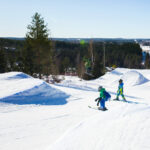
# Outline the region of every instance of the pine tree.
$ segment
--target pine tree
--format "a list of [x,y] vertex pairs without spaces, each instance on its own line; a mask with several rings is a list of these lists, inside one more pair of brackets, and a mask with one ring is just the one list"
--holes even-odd
[[48,34],[49,30],[47,29],[47,25],[45,25],[44,20],[41,16],[41,15],[36,12],[34,16],[32,17],[32,21],[30,25],[28,25],[28,31],[26,35],[26,47],[27,49],[26,54],[27,58],[29,55],[33,66],[32,69],[35,71],[33,72],[39,74],[39,77],[40,79],[42,74],[47,74],[47,76],[50,72],[50,66],[52,57],[51,56],[51,50],[50,41],[48,37],[50,35]]

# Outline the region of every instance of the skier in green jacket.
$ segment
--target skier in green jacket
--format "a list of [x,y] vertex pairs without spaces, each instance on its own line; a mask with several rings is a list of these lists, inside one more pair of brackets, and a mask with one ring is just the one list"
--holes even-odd
[[112,97],[111,96],[106,90],[104,90],[106,89],[101,86],[99,86],[98,90],[100,93],[100,97],[95,100],[95,101],[99,101],[97,102],[97,106],[98,106],[100,102],[100,108],[99,109],[104,111],[108,109],[105,107],[105,102]]

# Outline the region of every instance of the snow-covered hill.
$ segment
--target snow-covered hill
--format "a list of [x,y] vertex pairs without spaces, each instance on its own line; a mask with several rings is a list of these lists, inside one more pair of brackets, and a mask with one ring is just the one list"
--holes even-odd
[[[0,149],[5,150],[61,150],[115,150],[149,150],[150,148],[150,103],[150,70],[141,70],[118,68],[113,71],[106,74],[100,78],[95,80],[87,81],[82,80],[76,77],[65,77],[65,79],[62,83],[54,85],[50,85],[38,79],[35,79],[23,73],[14,72],[10,73],[0,74],[0,133]],[[124,82],[124,94],[129,103],[113,101],[109,101],[105,104],[109,111],[104,112],[87,108],[88,105],[96,106],[95,100],[99,95],[97,89],[99,85],[104,86],[108,92],[110,92],[112,99],[116,97],[116,93],[118,86],[118,82],[121,77]]]
[[44,105],[64,104],[67,102],[66,99],[70,95],[67,95],[63,92],[59,91],[58,89],[54,88],[43,81],[38,79],[35,79],[30,76],[20,72],[10,72],[12,73],[7,73],[0,75],[0,86],[0,101],[16,104],[39,104]]

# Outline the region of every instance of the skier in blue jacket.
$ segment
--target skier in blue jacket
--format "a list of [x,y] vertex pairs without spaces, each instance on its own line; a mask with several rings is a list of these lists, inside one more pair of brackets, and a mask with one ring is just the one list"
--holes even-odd
[[124,84],[122,79],[120,79],[119,82],[118,91],[117,92],[117,96],[115,100],[119,100],[119,96],[121,95],[124,101],[126,100],[123,93],[123,86]]

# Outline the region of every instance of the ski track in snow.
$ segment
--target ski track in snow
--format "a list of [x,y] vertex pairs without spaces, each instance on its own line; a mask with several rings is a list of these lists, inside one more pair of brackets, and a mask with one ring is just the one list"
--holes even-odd
[[[81,80],[76,77],[64,77],[66,78],[61,84],[49,85],[42,81],[31,77],[23,73],[13,72],[4,74],[0,74],[0,102],[0,150],[52,150],[110,150],[149,150],[150,148],[150,116],[150,93],[149,95],[150,87],[150,70],[142,70],[118,68],[113,71],[106,74],[99,79],[88,81]],[[116,93],[118,86],[118,82],[121,77],[124,82],[124,93],[128,103],[124,102],[110,101],[106,102],[106,106],[109,110],[104,112],[87,108],[89,107],[87,105],[96,106],[95,99],[100,95],[97,91],[98,86],[101,85],[105,87],[107,91],[111,92],[112,99],[116,97]]]

